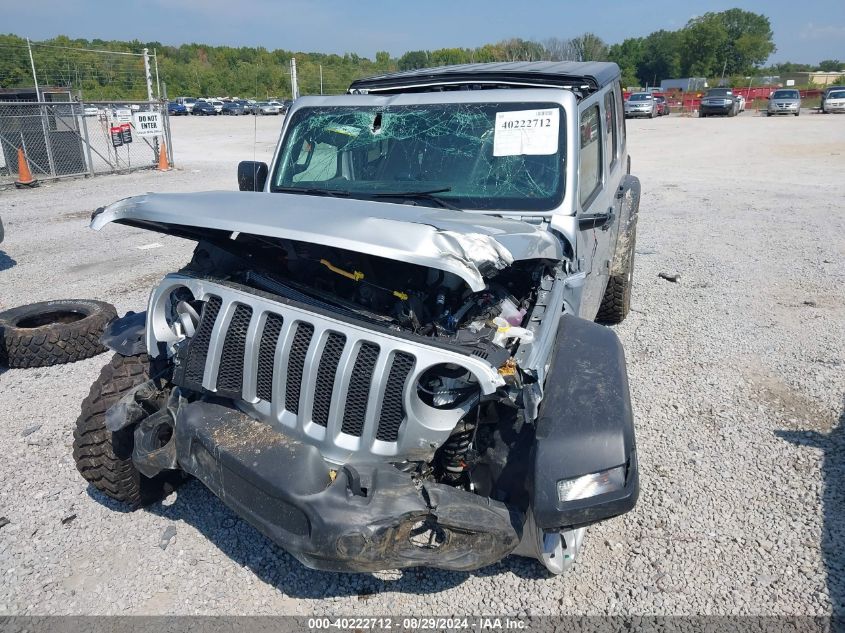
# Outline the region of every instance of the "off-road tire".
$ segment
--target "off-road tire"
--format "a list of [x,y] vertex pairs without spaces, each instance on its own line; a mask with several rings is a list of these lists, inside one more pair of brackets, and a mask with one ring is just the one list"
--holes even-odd
[[89,394],[82,403],[81,412],[74,431],[73,456],[77,469],[90,484],[113,499],[137,507],[157,501],[174,489],[178,473],[166,472],[151,479],[141,475],[132,462],[131,455],[134,443],[133,429],[126,429],[112,434],[105,426],[105,412],[134,387],[148,380],[150,375],[150,359],[146,354],[128,357],[115,354],[92,385]]
[[114,306],[108,303],[90,300],[55,300],[22,306],[0,313],[0,363],[12,368],[42,367],[78,361],[100,354],[106,350],[99,340],[107,324],[117,316]]
[[595,320],[596,322],[607,325],[615,325],[623,322],[629,313],[633,279],[636,234],[635,231],[631,241],[627,262],[625,269],[621,274],[610,276],[602,301]]

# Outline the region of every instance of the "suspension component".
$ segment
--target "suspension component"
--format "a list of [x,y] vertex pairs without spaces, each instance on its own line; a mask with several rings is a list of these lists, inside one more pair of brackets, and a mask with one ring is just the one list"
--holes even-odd
[[466,416],[460,421],[451,435],[439,449],[436,457],[443,483],[454,485],[459,484],[464,474],[469,467],[469,456],[477,427],[477,422],[472,414]]

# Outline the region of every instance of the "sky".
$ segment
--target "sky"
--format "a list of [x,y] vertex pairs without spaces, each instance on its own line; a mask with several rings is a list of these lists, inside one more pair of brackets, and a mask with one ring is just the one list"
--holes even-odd
[[72,37],[151,41],[174,45],[192,42],[236,46],[260,46],[305,52],[354,53],[373,59],[376,51],[386,50],[396,57],[409,50],[478,46],[512,37],[540,40],[550,37],[568,38],[591,30],[610,44],[661,29],[676,30],[694,16],[735,7],[767,15],[771,19],[777,50],[769,61],[815,63],[824,59],[845,59],[845,0],[758,0],[725,2],[714,0],[545,0],[427,0],[423,2],[380,0],[149,0],[142,3],[114,0],[0,0],[0,31],[42,41],[60,34]]

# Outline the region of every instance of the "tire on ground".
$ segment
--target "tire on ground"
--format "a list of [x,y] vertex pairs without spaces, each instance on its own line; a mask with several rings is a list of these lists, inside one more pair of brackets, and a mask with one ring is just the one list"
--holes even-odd
[[107,410],[116,403],[134,387],[148,380],[150,375],[150,358],[146,355],[127,357],[115,354],[92,385],[89,394],[82,403],[81,412],[74,431],[73,456],[77,469],[90,484],[113,499],[137,507],[159,500],[173,489],[178,478],[178,473],[170,472],[163,473],[151,479],[144,476],[135,468],[131,458],[134,442],[133,427],[112,434],[105,426],[105,415]]
[[630,250],[624,270],[618,275],[612,275],[609,280],[598,312],[595,321],[607,325],[614,325],[623,322],[629,313],[633,280],[635,245],[636,241],[636,231],[635,229],[629,246]]
[[91,357],[106,350],[99,340],[105,327],[116,315],[115,307],[108,303],[90,300],[55,300],[22,306],[0,313],[0,363],[13,368],[41,367],[73,362]]

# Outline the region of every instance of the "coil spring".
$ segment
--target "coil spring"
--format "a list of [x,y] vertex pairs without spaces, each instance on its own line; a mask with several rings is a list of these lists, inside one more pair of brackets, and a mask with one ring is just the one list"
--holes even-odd
[[472,444],[478,423],[467,415],[459,424],[460,430],[456,429],[441,447],[439,453],[439,464],[443,472],[443,479],[448,483],[455,483],[460,479],[466,469],[465,457]]

